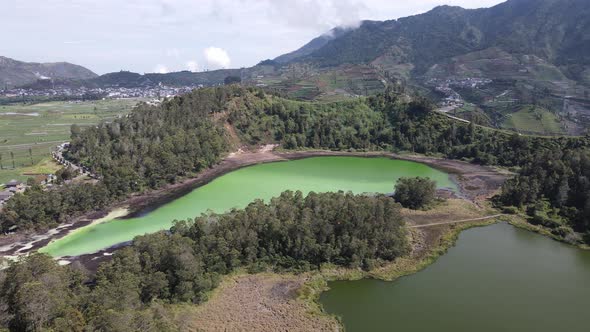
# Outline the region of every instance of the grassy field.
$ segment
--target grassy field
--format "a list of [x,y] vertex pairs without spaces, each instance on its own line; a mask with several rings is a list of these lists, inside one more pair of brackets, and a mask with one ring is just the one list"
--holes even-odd
[[12,179],[26,180],[28,174],[45,173],[55,171],[58,166],[50,162],[50,153],[53,148],[61,143],[69,140],[71,124],[77,124],[83,127],[97,124],[102,121],[111,121],[118,116],[128,113],[138,101],[138,99],[123,99],[119,100],[113,100],[58,102],[52,102],[33,104],[0,105],[0,183],[4,183]]
[[503,128],[516,130],[516,131],[524,133],[529,133],[545,135],[561,135],[565,133],[563,126],[557,116],[545,109],[540,107],[530,106],[526,106],[517,112],[509,115],[507,117],[503,124]]

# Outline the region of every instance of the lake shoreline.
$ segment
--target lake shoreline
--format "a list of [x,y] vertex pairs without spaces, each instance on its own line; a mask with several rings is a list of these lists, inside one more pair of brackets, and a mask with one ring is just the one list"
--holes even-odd
[[[501,184],[507,176],[493,169],[460,161],[416,155],[402,155],[386,152],[356,152],[317,150],[285,151],[272,151],[277,146],[267,145],[254,152],[242,151],[231,153],[218,164],[201,172],[194,177],[188,178],[173,184],[167,185],[162,188],[133,195],[102,210],[90,212],[72,219],[69,223],[59,226],[44,233],[16,234],[0,237],[0,248],[9,249],[0,252],[0,256],[10,256],[26,254],[35,251],[51,242],[63,237],[77,229],[88,226],[98,219],[103,218],[116,209],[126,208],[130,211],[124,218],[132,217],[154,209],[210,182],[216,178],[241,168],[264,163],[301,159],[313,157],[334,156],[365,157],[369,158],[384,157],[421,163],[446,172],[450,175],[459,188],[462,198],[476,202],[491,195],[500,188]],[[79,260],[91,270],[95,269],[102,258],[108,258],[112,252],[121,246],[119,245],[92,254],[76,256],[75,260]]]

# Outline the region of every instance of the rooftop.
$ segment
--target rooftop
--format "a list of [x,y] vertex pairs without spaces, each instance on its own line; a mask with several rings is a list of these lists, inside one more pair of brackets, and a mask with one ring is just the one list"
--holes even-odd
[[23,183],[20,181],[14,180],[14,179],[10,181],[5,185],[8,187],[12,187],[17,186]]

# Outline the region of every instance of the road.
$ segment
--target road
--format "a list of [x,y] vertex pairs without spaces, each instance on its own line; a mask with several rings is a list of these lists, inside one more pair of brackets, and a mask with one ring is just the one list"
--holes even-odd
[[435,112],[437,112],[443,114],[449,118],[465,123],[469,124],[471,122],[470,121],[453,116],[449,114],[448,113],[454,110],[459,107],[456,105],[452,105],[454,106],[448,106],[436,109],[435,108]]
[[497,215],[493,215],[484,217],[468,219],[454,221],[444,222],[430,223],[432,224],[415,225],[409,227],[411,228],[423,228],[437,226],[454,224],[467,222],[480,221],[492,219],[497,218],[503,216],[505,216],[505,214],[495,214]]

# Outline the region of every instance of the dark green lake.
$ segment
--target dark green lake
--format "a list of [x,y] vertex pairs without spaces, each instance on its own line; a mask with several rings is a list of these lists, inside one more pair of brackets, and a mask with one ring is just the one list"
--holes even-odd
[[337,282],[330,283],[330,290],[322,294],[321,301],[326,311],[341,317],[347,332],[396,331],[474,331],[483,332],[514,331],[590,331],[589,309],[590,293],[590,253],[552,240],[548,238],[504,224],[497,224],[487,227],[470,229],[461,234],[456,246],[423,271],[391,282],[372,280]]

